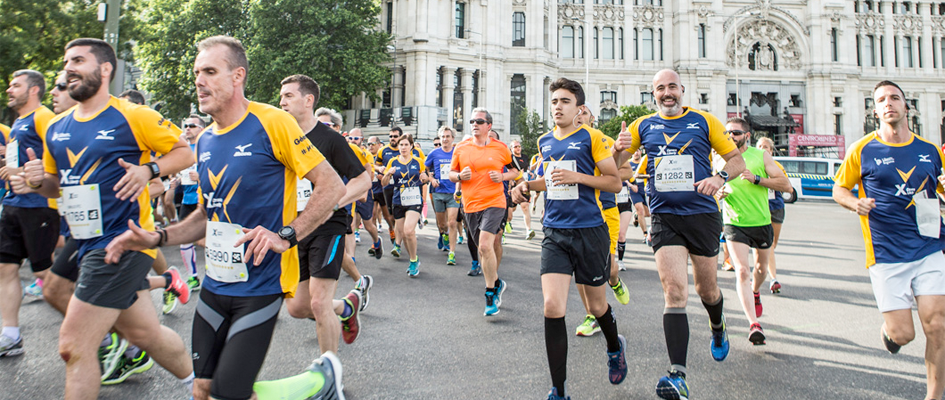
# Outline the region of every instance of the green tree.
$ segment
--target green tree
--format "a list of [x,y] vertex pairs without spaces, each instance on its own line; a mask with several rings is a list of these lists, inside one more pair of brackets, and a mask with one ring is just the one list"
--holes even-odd
[[633,105],[629,106],[620,106],[620,113],[606,123],[600,126],[600,130],[605,134],[615,139],[620,132],[622,124],[622,122],[626,122],[628,127],[633,122],[640,117],[654,113],[654,111],[643,105]]
[[545,126],[539,114],[534,110],[527,109],[523,108],[516,123],[518,124],[518,129],[520,133],[520,141],[522,144],[522,155],[526,160],[530,160],[533,155],[537,154],[538,150],[537,143],[539,137],[546,132]]
[[246,89],[247,98],[276,105],[279,96],[280,82],[284,77],[294,74],[306,74],[318,81],[321,87],[319,106],[344,109],[348,98],[361,92],[372,92],[389,79],[389,70],[382,65],[389,60],[386,49],[390,36],[374,29],[381,8],[373,0],[351,0],[340,2],[324,0],[280,0],[264,1],[242,0],[154,0],[140,18],[147,27],[145,40],[137,45],[136,54],[145,73],[141,84],[155,99],[166,103],[161,113],[174,118],[187,114],[196,100],[192,69],[198,41],[213,35],[230,35],[240,40],[246,49],[250,65]]

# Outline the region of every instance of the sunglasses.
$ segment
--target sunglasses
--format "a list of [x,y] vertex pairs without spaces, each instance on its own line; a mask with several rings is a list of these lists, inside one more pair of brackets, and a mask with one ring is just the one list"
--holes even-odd
[[730,130],[723,132],[726,134],[734,136],[739,136],[743,135],[747,133],[746,131],[738,130]]
[[362,137],[355,137],[349,136],[346,138],[350,141],[358,141],[362,139]]
[[434,145],[433,143],[434,147],[439,147],[442,145],[439,143],[434,143]]
[[66,91],[67,89],[67,84],[65,83],[57,83],[56,85],[55,83],[55,88],[59,90],[60,91]]
[[488,123],[486,120],[482,119],[472,119],[468,122],[472,125],[483,125]]
[[190,123],[182,125],[185,128],[198,128],[199,126],[200,125]]
[[391,139],[397,139],[400,137],[396,135],[392,135],[388,137]]

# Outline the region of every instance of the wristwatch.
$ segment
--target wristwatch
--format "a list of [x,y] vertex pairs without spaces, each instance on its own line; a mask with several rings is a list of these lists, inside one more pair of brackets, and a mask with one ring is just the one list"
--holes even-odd
[[755,185],[759,185],[760,183],[762,178],[760,176],[756,175],[754,177],[754,183]]
[[726,171],[722,170],[719,170],[716,175],[722,177],[724,182],[727,182],[729,179],[729,175]]
[[295,229],[291,226],[287,225],[280,229],[277,234],[281,239],[286,240],[290,243],[290,248],[296,246],[298,242]]
[[160,169],[158,165],[154,162],[149,162],[143,165],[148,167],[150,167],[149,168],[151,172],[151,176],[150,180],[156,178],[160,176]]

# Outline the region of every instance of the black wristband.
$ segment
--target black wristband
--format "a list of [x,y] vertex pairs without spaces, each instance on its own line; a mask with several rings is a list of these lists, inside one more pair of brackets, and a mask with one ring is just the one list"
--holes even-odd
[[160,236],[157,246],[155,248],[163,246],[167,241],[167,234],[165,229],[161,228],[157,230],[157,234],[158,232]]
[[759,185],[761,182],[761,177],[757,175],[755,175],[754,178],[754,183],[755,185]]

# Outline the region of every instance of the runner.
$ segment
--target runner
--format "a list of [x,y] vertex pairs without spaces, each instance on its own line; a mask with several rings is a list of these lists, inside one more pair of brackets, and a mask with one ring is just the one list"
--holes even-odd
[[[634,226],[639,226],[641,221],[644,237],[646,236],[646,216],[648,216],[645,201],[643,195],[645,189],[643,183],[643,179],[636,179],[636,172],[641,161],[638,149],[628,163],[630,167],[629,170],[621,170],[621,175],[622,185],[621,192],[617,193],[618,210],[620,213],[620,227],[617,242],[617,262],[619,270],[627,270],[623,260],[626,249],[626,239],[627,231],[632,220]],[[635,209],[639,213],[634,213]]]
[[[376,153],[375,159],[376,173],[382,176],[385,174],[385,169],[391,160],[399,155],[398,143],[400,138],[403,134],[403,130],[399,127],[392,127],[389,132],[390,144],[384,147]],[[378,202],[382,205],[382,211],[384,218],[388,223],[389,235],[392,245],[396,245],[395,221],[392,212],[393,207],[392,200],[394,193],[394,189],[393,185],[383,185],[383,200]],[[422,154],[415,149],[412,149],[415,157],[423,158]],[[393,255],[394,249],[391,250]],[[380,199],[375,198],[376,201]]]
[[420,190],[420,186],[429,180],[423,161],[414,155],[414,139],[408,135],[398,137],[397,145],[400,155],[389,160],[381,181],[382,185],[386,186],[390,185],[393,189],[391,201],[393,216],[395,220],[396,236],[401,244],[395,243],[391,252],[395,257],[399,257],[402,246],[406,247],[410,262],[407,271],[408,276],[415,277],[419,274],[419,257],[417,253],[417,243],[416,230],[423,202]]
[[[749,123],[742,118],[734,117],[727,120],[725,127],[727,135],[733,139],[746,164],[746,168],[740,176],[726,183],[720,191],[720,196],[726,200],[723,210],[724,234],[729,253],[736,268],[736,289],[741,304],[750,325],[748,339],[754,345],[764,345],[766,338],[757,318],[763,314],[759,291],[767,274],[768,253],[773,241],[770,212],[767,204],[768,190],[791,190],[790,182],[777,166],[771,156],[762,150],[750,146],[751,132]],[[757,255],[753,271],[750,264],[749,248],[754,248]]]
[[[485,281],[485,317],[497,314],[502,302],[502,295],[507,287],[506,282],[498,277],[498,269],[502,251],[501,238],[502,226],[507,215],[506,192],[502,182],[515,179],[520,173],[512,164],[511,154],[505,144],[488,136],[493,122],[492,116],[485,108],[475,108],[472,113],[473,118],[469,121],[474,135],[469,142],[457,147],[454,151],[451,165],[450,180],[454,182],[461,182],[462,200],[470,242],[477,246],[479,259]],[[508,168],[507,172],[502,172],[504,167]]]
[[[771,279],[769,289],[773,295],[781,292],[782,287],[777,278],[777,270],[774,252],[777,246],[779,240],[781,228],[785,217],[785,205],[781,191],[770,189],[768,191],[768,200],[772,223],[773,237],[772,245],[768,251],[768,274]],[[773,156],[775,147],[773,141],[769,138],[763,137],[758,139],[756,147]],[[782,174],[786,174],[782,165],[778,161],[773,160],[777,167],[781,170]]]
[[520,183],[513,194],[515,200],[521,201],[529,190],[546,191],[541,262],[541,281],[544,300],[545,340],[553,386],[548,396],[549,400],[569,398],[566,392],[567,358],[568,347],[565,319],[568,294],[572,274],[577,285],[584,288],[590,313],[595,316],[606,340],[610,384],[621,384],[627,373],[625,354],[626,340],[618,331],[614,313],[607,301],[603,285],[611,274],[608,259],[610,243],[608,228],[603,217],[599,200],[600,191],[619,192],[620,183],[610,149],[602,133],[579,122],[579,118],[586,113],[584,90],[579,83],[562,77],[550,85],[552,113],[556,128],[538,138],[538,148],[542,159],[547,160],[539,169],[539,179]]
[[[943,194],[943,154],[936,145],[909,131],[907,115],[909,109],[903,90],[893,81],[880,81],[873,90],[874,107],[872,115],[881,121],[880,127],[852,144],[837,174],[833,194],[834,200],[845,208],[858,213],[864,236],[867,266],[878,307],[884,320],[881,330],[881,337],[886,349],[894,354],[916,337],[911,309],[916,304],[921,325],[926,337],[925,362],[927,370],[927,399],[941,399],[945,385],[945,332],[942,328],[942,316],[945,312],[945,259],[942,252],[941,238],[945,233],[939,211],[939,201],[935,193]],[[858,184],[858,195],[851,192]]]
[[[197,189],[198,191],[196,164],[195,164],[181,172],[178,179],[183,192],[180,210],[178,216],[178,220],[184,220],[197,208],[198,200]],[[187,243],[180,246],[180,252],[185,270],[189,275],[186,282],[191,291],[196,291],[200,289],[200,284],[196,260],[196,243]],[[192,114],[183,122],[184,137],[193,152],[195,150],[198,135],[207,127],[205,121],[197,115]]]
[[[666,399],[689,398],[689,390],[685,379],[689,337],[689,324],[685,309],[688,298],[687,258],[691,259],[696,290],[708,312],[712,334],[710,349],[714,360],[721,361],[726,358],[729,346],[725,327],[721,292],[717,284],[717,257],[722,224],[718,206],[713,196],[728,179],[741,173],[745,165],[734,143],[724,135],[724,125],[711,114],[681,106],[681,98],[685,90],[677,73],[671,70],[661,70],[653,78],[653,94],[660,112],[642,117],[633,122],[628,132],[625,124],[613,149],[619,165],[643,146],[652,161],[647,163],[646,171],[649,176],[647,192],[652,212],[651,238],[664,294],[665,307],[663,317],[664,332],[671,365],[669,374],[659,380],[656,390],[660,397]],[[710,148],[715,148],[727,162],[724,170],[711,176]]]
[[[518,170],[522,172],[522,178],[527,180],[527,172],[529,165],[525,163],[525,160],[522,156],[522,144],[517,140],[513,140],[510,144],[510,148],[513,158],[513,162]],[[524,223],[526,228],[526,240],[534,239],[535,233],[531,226],[531,220],[530,197],[526,197],[524,201],[521,203]],[[519,204],[510,202],[509,204],[507,221],[505,231],[507,233],[511,233],[512,229],[513,214]]]
[[368,140],[368,145],[367,149],[375,160],[371,193],[368,195],[373,199],[372,214],[370,221],[365,223],[366,225],[371,224],[378,233],[371,247],[368,251],[369,255],[373,256],[377,259],[381,258],[383,254],[383,247],[379,235],[381,224],[380,220],[383,216],[382,209],[386,209],[386,204],[384,197],[383,187],[380,182],[381,170],[384,168],[376,166],[376,157],[374,157],[384,146],[382,142],[376,137],[370,137]]
[[[19,327],[19,314],[23,293],[19,277],[19,270],[25,259],[29,259],[33,274],[37,279],[35,284],[41,293],[42,282],[52,264],[52,257],[58,237],[60,220],[54,201],[35,193],[22,193],[10,191],[6,193],[2,201],[3,206],[0,215],[0,314],[2,318],[2,332],[0,336],[0,357],[23,354],[23,341]],[[42,73],[32,70],[19,70],[14,73],[6,92],[9,98],[8,106],[19,115],[9,131],[5,149],[5,163],[0,169],[0,179],[9,180],[10,176],[20,174],[23,170],[23,165],[28,161],[27,150],[38,155],[42,154],[44,142],[50,121],[56,115],[40,103],[47,87]]]
[[[113,326],[179,379],[189,390],[193,380],[192,364],[179,335],[159,324],[148,294],[149,283],[145,278],[154,260],[155,251],[118,253],[106,260],[106,244],[130,228],[150,230],[154,227],[147,188],[149,179],[178,172],[193,162],[193,154],[179,138],[179,129],[151,109],[111,97],[107,85],[117,64],[115,53],[107,43],[98,39],[77,39],[67,43],[64,59],[69,95],[80,104],[53,119],[49,127],[41,160],[30,150],[24,172],[11,178],[11,186],[19,193],[37,193],[50,198],[59,197],[61,184],[65,214],[79,248],[80,270],[77,286],[60,331],[59,352],[66,365],[66,399],[97,398],[101,379],[96,353],[100,341]],[[159,161],[146,163],[152,151],[166,155]]]
[[[378,179],[375,175],[373,167],[374,163],[373,151],[366,150],[362,145],[363,139],[363,134],[360,128],[353,128],[346,137],[353,150],[357,149],[361,153],[357,155],[362,162],[366,162],[365,167],[372,181],[372,188],[367,194],[364,201],[358,200],[355,207],[356,212],[352,227],[355,232],[356,242],[360,243],[359,226],[363,225],[372,238],[371,243],[379,243],[380,239],[378,230],[376,224],[371,224],[367,222],[373,220],[374,212],[374,203],[373,194],[374,182]],[[352,259],[354,249],[352,247]]]
[[447,258],[446,265],[456,265],[455,256],[457,233],[457,217],[459,210],[459,203],[454,199],[455,185],[449,178],[450,166],[454,148],[453,144],[454,132],[449,126],[441,126],[438,130],[438,142],[434,143],[435,149],[426,157],[425,168],[436,177],[430,181],[434,190],[430,193],[438,229],[438,249],[449,252]]

